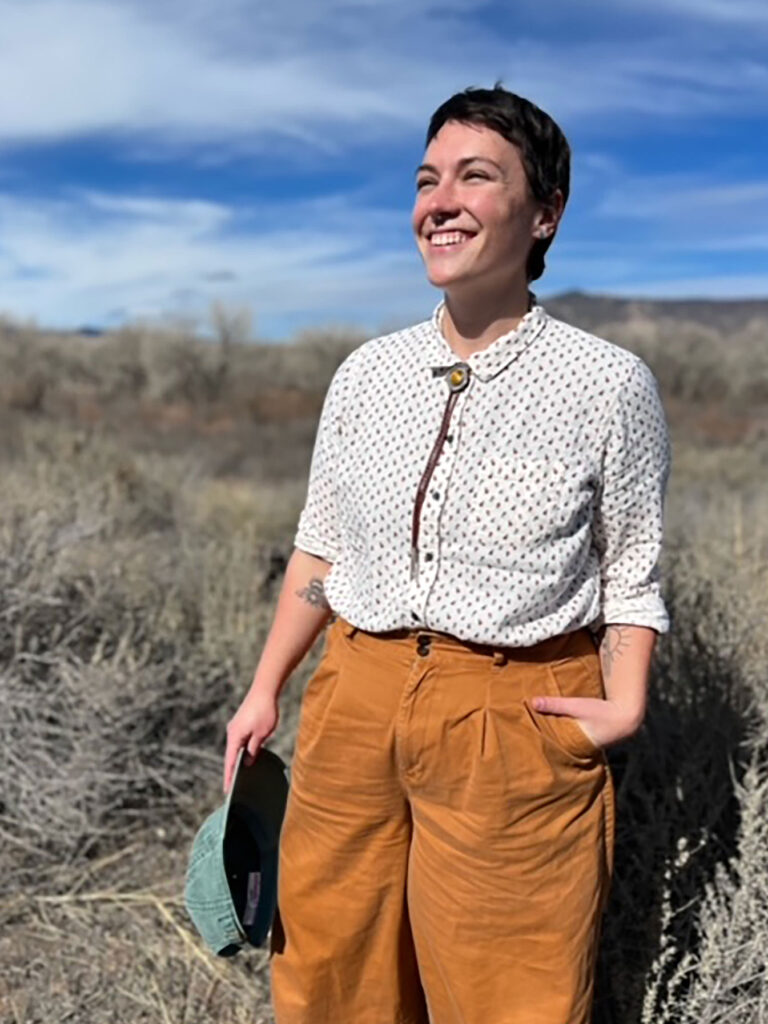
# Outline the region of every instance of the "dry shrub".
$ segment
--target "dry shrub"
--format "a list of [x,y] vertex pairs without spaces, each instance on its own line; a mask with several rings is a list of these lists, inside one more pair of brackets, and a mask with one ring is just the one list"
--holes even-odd
[[140,354],[141,364],[146,375],[142,395],[151,401],[175,401],[206,402],[218,397],[220,385],[219,358],[213,347],[183,333],[169,330],[162,332],[144,332],[141,337]]
[[[264,635],[275,573],[275,545],[269,538],[271,524],[260,534],[257,517],[207,503],[195,481],[186,487],[184,472],[123,454],[105,442],[74,445],[66,462],[50,456],[64,445],[62,434],[44,446],[38,433],[26,441],[35,463],[5,466],[5,500],[0,521],[0,681],[3,712],[0,724],[0,763],[2,767],[0,892],[39,884],[41,869],[104,855],[136,827],[177,819],[191,825],[190,794],[209,791],[212,780],[200,752],[223,752],[224,725],[244,690],[245,674],[252,668],[255,642]],[[251,511],[268,507],[254,498]]]
[[301,332],[291,344],[247,342],[245,325],[226,319],[217,323],[217,340],[200,338],[185,325],[129,325],[97,337],[59,336],[0,322],[0,407],[77,418],[84,400],[94,406],[125,408],[135,404],[184,403],[202,408],[216,403],[244,416],[251,415],[258,419],[314,418],[337,365],[365,336],[352,330],[334,329]]
[[[134,324],[95,337],[48,335],[32,327],[0,322],[0,403],[13,408],[60,413],[72,408],[74,397],[86,395],[93,404],[152,402],[224,403],[244,416],[251,410],[260,420],[274,413],[286,419],[286,405],[267,396],[289,391],[316,397],[305,406],[296,398],[295,415],[312,417],[337,365],[368,336],[350,327],[303,330],[287,343],[249,342],[250,330],[244,310],[228,310],[220,304],[211,310],[216,338],[205,340],[188,325]],[[667,397],[689,403],[724,401],[732,411],[761,407],[768,399],[768,318],[757,314],[745,320],[738,303],[722,303],[717,315],[684,318],[674,312],[651,312],[642,304],[602,303],[596,299],[580,303],[566,318],[641,355],[654,370]],[[552,311],[560,309],[556,300],[551,301]]]
[[741,814],[741,821],[735,854],[726,864],[718,864],[714,879],[705,887],[699,917],[700,939],[697,956],[687,961],[688,976],[681,972],[681,980],[687,987],[684,1018],[667,1011],[665,1019],[682,1021],[686,1024],[761,1024],[768,1019],[768,968],[766,950],[768,931],[768,775],[764,737],[761,751],[755,753],[741,783],[735,787]]
[[677,444],[667,517],[667,541],[664,560],[665,595],[673,627],[656,648],[647,720],[631,743],[609,751],[618,793],[616,876],[604,925],[595,1024],[702,1024],[763,1024],[768,988],[764,951],[768,940],[768,874],[764,873],[766,829],[765,804],[768,773],[768,638],[764,630],[768,609],[768,489],[759,471],[767,449],[704,452]]
[[[21,373],[34,369],[40,350],[47,352],[43,417],[3,412],[3,501],[0,507],[0,891],[1,1019],[31,1021],[180,1020],[270,1021],[263,950],[224,964],[206,953],[184,912],[181,897],[187,849],[199,824],[221,801],[220,775],[226,722],[245,691],[274,608],[305,486],[314,423],[308,419],[263,423],[211,439],[179,423],[179,444],[155,433],[74,428],[50,419],[57,388],[146,402],[151,390],[189,418],[205,389],[209,366],[194,355],[173,366],[174,339],[165,353],[148,356],[142,334],[74,341],[72,350],[22,330],[13,339]],[[756,434],[754,444],[703,448],[674,443],[664,581],[673,630],[657,644],[648,717],[638,737],[609,753],[619,796],[616,875],[603,934],[595,1024],[762,1024],[766,1019],[768,714],[766,619],[768,615],[768,445]],[[246,411],[254,396],[322,393],[351,338],[311,334],[286,347],[230,345],[230,403]],[[283,691],[280,726],[270,745],[290,757],[302,684],[317,662],[317,646]],[[697,395],[707,374],[668,370],[681,394]],[[657,359],[668,342],[645,323],[633,339]],[[712,365],[722,352],[712,336],[686,342]],[[762,356],[750,356],[732,395],[755,373]]]
[[236,1024],[271,1024],[265,967],[266,950],[224,961],[207,953],[192,933],[177,883],[185,868],[186,848],[172,820],[169,827],[134,830],[112,854],[74,864],[63,864],[40,881],[38,894],[22,894],[0,906],[0,962],[5,966],[0,981],[0,1020],[30,1024],[69,1022],[104,1024],[175,1022],[190,1024],[212,1020]]
[[[301,482],[272,489],[205,477],[197,460],[131,452],[120,441],[42,423],[24,424],[4,455],[4,499],[0,512],[0,940],[0,1019],[38,1022],[69,1019],[83,1022],[224,1019],[241,1024],[270,1021],[263,952],[224,965],[205,952],[185,913],[181,896],[187,849],[201,819],[221,801],[221,771],[226,722],[244,693],[287,560],[286,526],[293,528]],[[286,690],[273,747],[289,757],[302,684],[317,656],[316,650]]]
[[307,417],[318,418],[323,402],[323,395],[321,391],[306,392],[298,388],[271,388],[254,394],[246,401],[251,417],[257,422],[277,422]]
[[756,318],[740,328],[725,328],[663,316],[650,320],[644,317],[600,325],[597,333],[637,353],[648,362],[658,379],[664,394],[688,403],[699,403],[723,400],[735,411],[744,406],[758,406],[768,398],[768,352],[765,341],[768,331],[768,320]]
[[[752,693],[741,667],[738,651],[723,641],[723,611],[710,582],[688,573],[684,554],[668,553],[666,597],[674,630],[658,648],[647,717],[641,732],[623,749],[609,752],[618,792],[616,876],[606,917],[601,954],[599,1023],[613,1021],[678,1022],[688,991],[680,984],[679,971],[694,961],[702,939],[699,909],[700,896],[714,880],[718,867],[736,855],[741,814],[737,788],[747,771]],[[744,622],[742,642],[755,625]]]

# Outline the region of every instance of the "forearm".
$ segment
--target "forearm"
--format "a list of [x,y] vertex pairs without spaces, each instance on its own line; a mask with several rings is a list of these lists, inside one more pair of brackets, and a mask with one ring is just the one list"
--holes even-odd
[[657,635],[654,629],[642,626],[618,624],[607,624],[600,633],[599,656],[607,699],[616,705],[626,723],[627,736],[632,735],[640,727],[645,714],[650,663]]
[[278,600],[272,625],[255,672],[251,690],[278,695],[283,685],[311,647],[320,631],[327,623],[332,613],[324,594],[323,582],[332,564],[296,548],[289,560]]

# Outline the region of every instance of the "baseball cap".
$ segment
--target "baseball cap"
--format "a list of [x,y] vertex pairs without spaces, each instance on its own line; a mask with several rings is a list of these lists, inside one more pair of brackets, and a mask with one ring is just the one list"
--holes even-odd
[[263,746],[251,764],[245,764],[243,746],[238,753],[231,784],[225,802],[203,822],[192,843],[188,863],[184,896],[186,909],[200,935],[210,950],[220,956],[233,956],[246,944],[259,947],[266,940],[276,909],[279,835],[285,810],[289,786],[288,769],[280,757]]

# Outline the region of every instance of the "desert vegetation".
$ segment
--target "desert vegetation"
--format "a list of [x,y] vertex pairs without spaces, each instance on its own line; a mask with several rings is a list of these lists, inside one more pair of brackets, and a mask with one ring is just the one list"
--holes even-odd
[[[334,368],[365,336],[342,330],[309,331],[281,345],[244,340],[242,326],[221,315],[212,339],[138,325],[95,337],[48,333],[8,321],[0,324],[0,788],[0,1020],[12,1022],[270,1023],[265,950],[221,961],[206,952],[184,911],[182,891],[189,845],[200,822],[220,803],[225,724],[245,692],[272,614],[303,498],[317,417]],[[658,377],[674,440],[662,576],[673,629],[657,643],[648,717],[639,735],[610,751],[619,802],[615,881],[603,931],[595,1024],[762,1024],[768,1020],[768,384],[768,303],[637,303],[569,295],[544,303],[549,310],[643,355]],[[301,691],[319,656],[319,641],[282,692],[280,725],[269,745],[290,760]]]

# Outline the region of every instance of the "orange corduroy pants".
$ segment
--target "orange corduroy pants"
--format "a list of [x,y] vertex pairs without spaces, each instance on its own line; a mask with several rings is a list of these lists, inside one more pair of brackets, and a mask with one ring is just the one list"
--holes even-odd
[[605,697],[598,653],[586,628],[527,647],[489,648],[427,630],[369,634],[337,616],[327,629],[322,657],[304,692],[279,853],[278,902],[269,951],[271,993],[277,1024],[588,1024],[591,1018],[597,945],[613,867],[614,790],[606,757],[573,718],[536,713],[530,702],[536,694]]

